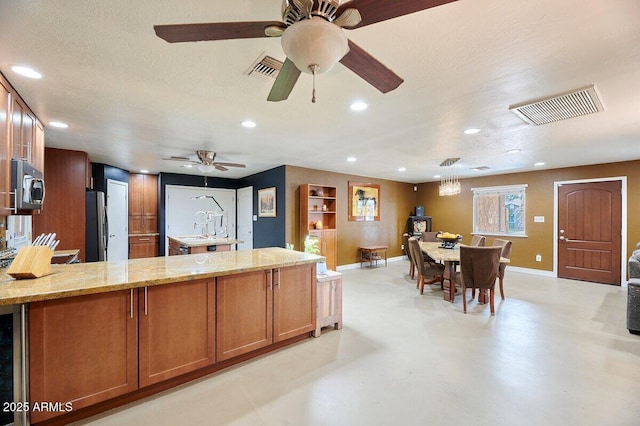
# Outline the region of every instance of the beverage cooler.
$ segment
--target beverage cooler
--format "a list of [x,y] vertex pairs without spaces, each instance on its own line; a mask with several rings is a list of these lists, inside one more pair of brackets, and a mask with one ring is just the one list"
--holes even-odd
[[28,425],[26,403],[26,389],[23,385],[27,382],[26,373],[25,349],[22,345],[26,340],[24,324],[26,319],[25,305],[0,306],[0,398],[2,405],[0,412],[0,425]]

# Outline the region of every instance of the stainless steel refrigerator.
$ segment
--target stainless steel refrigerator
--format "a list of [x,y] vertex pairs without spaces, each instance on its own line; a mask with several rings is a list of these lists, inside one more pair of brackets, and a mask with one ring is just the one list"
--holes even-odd
[[108,226],[104,192],[98,191],[86,191],[86,235],[85,258],[86,262],[104,261],[107,257],[108,231]]

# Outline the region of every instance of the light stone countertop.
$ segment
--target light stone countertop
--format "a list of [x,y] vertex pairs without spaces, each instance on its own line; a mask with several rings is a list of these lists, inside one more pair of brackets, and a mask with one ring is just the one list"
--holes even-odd
[[193,235],[191,236],[168,236],[167,238],[176,242],[181,246],[190,247],[208,246],[219,245],[231,245],[245,242],[240,240],[229,238],[207,237],[199,235]]
[[324,259],[325,257],[281,248],[263,248],[259,249],[220,252],[126,260],[58,265],[51,265],[51,274],[35,279],[16,280],[6,274],[6,270],[0,268],[0,305],[9,305],[135,288],[174,283],[268,269],[314,263]]

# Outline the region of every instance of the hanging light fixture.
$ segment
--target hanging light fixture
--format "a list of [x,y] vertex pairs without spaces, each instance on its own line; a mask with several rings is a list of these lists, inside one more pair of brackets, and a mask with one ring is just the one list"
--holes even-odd
[[449,196],[459,194],[461,191],[461,186],[457,174],[457,167],[456,163],[461,159],[459,158],[448,158],[440,164],[440,167],[444,167],[443,171],[441,174],[441,183],[439,187],[439,196]]

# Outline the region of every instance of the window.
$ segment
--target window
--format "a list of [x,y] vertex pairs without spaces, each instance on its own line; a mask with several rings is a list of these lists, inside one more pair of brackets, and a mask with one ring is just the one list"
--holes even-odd
[[473,233],[481,234],[519,236],[526,236],[525,231],[525,213],[526,201],[525,192],[527,184],[519,185],[477,188],[472,189],[474,196],[473,203],[474,213]]

